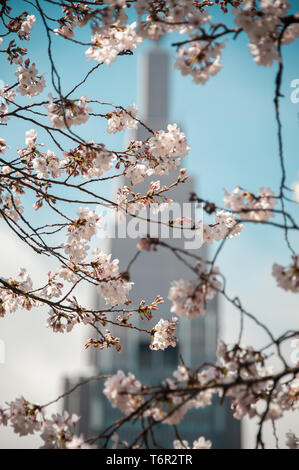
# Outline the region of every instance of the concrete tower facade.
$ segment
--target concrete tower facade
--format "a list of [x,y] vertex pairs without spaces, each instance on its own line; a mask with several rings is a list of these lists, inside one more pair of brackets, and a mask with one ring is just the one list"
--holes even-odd
[[[110,349],[105,351],[91,350],[90,361],[95,374],[114,373],[119,369],[133,372],[138,380],[146,384],[158,383],[166,378],[171,376],[178,363],[179,355],[183,357],[185,363],[192,368],[197,366],[201,363],[214,361],[218,332],[218,315],[217,296],[207,304],[207,311],[204,317],[191,320],[179,318],[178,346],[164,351],[150,351],[149,346],[149,337],[125,328],[115,333],[120,336],[123,350],[120,354]],[[130,278],[135,283],[129,296],[139,302],[143,299],[149,304],[158,294],[166,299],[154,321],[158,321],[159,317],[168,318],[172,316],[170,310],[171,304],[167,298],[171,281],[179,279],[194,279],[194,274],[165,248],[159,247],[156,252],[142,253],[130,269]],[[154,130],[165,129],[169,122],[168,115],[169,100],[168,102],[169,86],[168,73],[169,59],[168,54],[158,46],[145,53],[139,73],[139,90],[142,94],[141,119],[148,127]],[[240,431],[238,422],[233,419],[226,405],[220,407],[215,404],[199,411],[189,411],[187,418],[180,426],[182,438],[191,441],[201,435],[213,441],[213,448],[240,448]],[[71,411],[82,412],[84,418],[81,423],[81,431],[90,435],[96,433],[121,416],[120,412],[112,408],[107,399],[102,395],[99,384],[91,384],[79,390],[77,396],[67,397],[65,405]],[[121,262],[120,270],[125,270],[135,253],[138,239],[126,238],[108,238],[105,249]],[[174,201],[186,204],[193,189],[193,181],[177,186],[174,193]],[[157,440],[167,448],[171,448],[174,437],[172,429],[167,425],[158,425]],[[129,140],[145,140],[149,135],[144,127],[140,126],[129,135]],[[118,435],[128,441],[132,440],[137,429],[128,424]],[[135,187],[140,194],[147,190],[150,179]],[[174,181],[173,175],[158,177],[163,185]],[[167,241],[172,245],[183,247],[184,240],[171,238]],[[204,258],[206,254],[203,246],[199,252]],[[72,385],[72,381],[67,380],[66,389]],[[98,303],[101,307],[103,301],[99,299]],[[148,329],[153,326],[143,325]]]

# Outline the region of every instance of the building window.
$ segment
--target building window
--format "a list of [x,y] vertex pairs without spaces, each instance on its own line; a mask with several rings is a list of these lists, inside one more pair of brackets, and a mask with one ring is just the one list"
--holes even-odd
[[152,352],[149,347],[149,343],[144,341],[140,341],[138,345],[138,356],[139,366],[143,368],[145,367],[147,368],[151,368],[152,364]]

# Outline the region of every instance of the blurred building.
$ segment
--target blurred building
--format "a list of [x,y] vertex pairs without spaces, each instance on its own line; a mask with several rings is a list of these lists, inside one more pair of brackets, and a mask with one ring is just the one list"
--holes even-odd
[[[114,373],[121,368],[125,372],[132,372],[143,384],[156,384],[171,376],[178,364],[180,354],[187,366],[193,368],[204,362],[214,362],[218,333],[218,313],[217,296],[207,304],[207,311],[204,317],[191,320],[179,318],[178,346],[164,351],[150,351],[148,334],[143,336],[138,332],[124,328],[115,334],[121,338],[123,350],[119,355],[115,350],[90,350],[90,366],[81,378],[91,374]],[[194,279],[194,274],[165,248],[159,247],[156,252],[141,254],[130,270],[131,279],[135,282],[130,296],[138,301],[144,299],[149,305],[159,293],[165,300],[153,322],[159,321],[159,315],[165,318],[171,317],[170,309],[171,305],[167,298],[171,281],[177,279]],[[165,129],[168,123],[168,102],[169,87],[168,74],[169,58],[167,53],[158,46],[145,53],[139,76],[139,89],[142,93],[141,119],[150,128],[154,130]],[[213,448],[240,448],[240,424],[233,417],[226,402],[221,406],[216,403],[201,410],[190,410],[185,419],[179,426],[181,437],[191,442],[202,435],[213,441]],[[97,434],[115,420],[122,416],[119,410],[112,408],[110,403],[102,393],[103,384],[91,382],[65,399],[65,408],[82,416],[80,423],[80,431],[89,436]],[[105,241],[105,250],[121,261],[121,270],[125,269],[136,252],[137,239],[127,238],[110,238]],[[172,448],[172,443],[175,438],[172,427],[165,424],[161,424],[154,428],[157,442],[167,448]],[[187,202],[193,189],[193,182],[178,186],[175,190],[174,201]],[[132,442],[139,424],[135,425],[127,424],[119,432],[120,438]],[[141,126],[130,135],[128,139],[143,140],[149,137],[146,129]],[[81,379],[65,379],[65,388],[69,389]],[[169,239],[170,244],[183,248],[183,239]],[[148,181],[137,186],[137,191],[141,193],[148,190]],[[160,178],[162,185],[172,181],[171,176]],[[206,257],[204,246],[200,251],[201,256]],[[98,305],[101,309],[102,300],[98,299]],[[148,325],[143,327],[149,329]]]

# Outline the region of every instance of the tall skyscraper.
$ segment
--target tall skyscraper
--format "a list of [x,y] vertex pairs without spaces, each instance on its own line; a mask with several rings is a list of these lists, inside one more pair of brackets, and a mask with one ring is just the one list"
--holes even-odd
[[[218,313],[217,296],[208,303],[205,316],[197,319],[179,319],[178,344],[176,348],[169,347],[166,351],[150,351],[148,336],[125,328],[115,334],[120,336],[123,350],[120,354],[113,350],[92,350],[90,356],[93,374],[114,373],[121,368],[125,372],[133,372],[138,380],[145,384],[156,384],[171,376],[178,363],[180,354],[187,366],[193,368],[204,362],[214,362],[218,331]],[[171,317],[171,304],[167,298],[171,281],[181,279],[194,279],[194,274],[165,248],[159,247],[156,252],[142,253],[130,269],[130,276],[134,284],[130,297],[139,302],[144,299],[149,305],[159,293],[166,301],[161,307],[153,322],[159,321],[159,317],[167,318]],[[143,57],[138,78],[141,105],[140,118],[150,128],[154,130],[166,129],[168,123],[169,87],[168,73],[169,59],[167,52],[158,46],[148,51]],[[182,438],[192,441],[202,435],[212,440],[214,448],[240,448],[240,427],[226,404],[220,406],[215,404],[204,409],[189,411],[185,419],[179,427]],[[102,387],[97,383],[91,383],[65,399],[65,408],[83,415],[80,431],[88,435],[97,434],[113,421],[121,416],[120,412],[112,407],[102,392]],[[136,252],[137,238],[107,238],[105,249],[121,262],[121,270],[124,270]],[[157,441],[166,448],[171,448],[175,437],[172,428],[164,423],[157,426]],[[188,203],[189,195],[193,190],[193,181],[177,186],[173,197],[176,202]],[[138,425],[127,424],[119,433],[119,437],[131,442]],[[129,135],[129,140],[145,140],[149,135],[144,127],[140,126]],[[136,187],[138,192],[144,194],[148,189],[149,179]],[[171,237],[169,243],[182,248],[184,240]],[[159,177],[162,184],[173,182],[173,175]],[[66,379],[65,388],[70,388],[73,384],[73,380]],[[199,253],[206,258],[206,249],[202,247]],[[111,227],[116,234],[119,227]],[[153,326],[144,325],[148,330]],[[98,305],[104,302],[99,298]],[[183,121],[179,123],[183,128]],[[118,186],[125,182],[118,182]]]

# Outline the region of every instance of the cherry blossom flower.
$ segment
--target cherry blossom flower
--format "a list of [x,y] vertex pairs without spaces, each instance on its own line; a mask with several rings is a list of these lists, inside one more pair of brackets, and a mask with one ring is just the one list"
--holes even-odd
[[[0,193],[0,206],[1,208],[4,212],[6,216],[16,222],[20,219],[20,214],[22,214],[24,210],[23,206],[21,205],[21,201],[19,197],[16,195],[12,195],[8,193],[5,193],[4,195]],[[0,218],[4,218],[2,214],[0,214]]]
[[199,437],[198,439],[193,442],[193,449],[210,449],[212,445],[212,442],[208,440],[207,440],[203,437]]
[[152,246],[153,244],[150,238],[148,237],[143,237],[145,238],[141,238],[137,245],[137,248],[141,251],[145,251],[149,252],[152,250]]
[[5,100],[6,105],[8,106],[14,102],[16,94],[13,88],[11,88],[7,85],[0,89],[1,102],[3,100]]
[[1,138],[0,139],[0,154],[4,154],[5,152],[8,147],[6,144],[6,143],[5,139]]
[[190,449],[190,447],[188,441],[184,440],[182,441],[178,440],[174,440],[176,441],[173,441],[173,448],[176,449]]
[[220,288],[221,284],[217,278],[219,272],[217,268],[213,268],[212,272],[208,274],[207,270],[202,267],[198,267],[199,277],[198,283],[185,280],[172,281],[169,292],[168,298],[172,303],[171,312],[172,312],[179,316],[193,318],[199,317],[205,314],[206,301],[212,299]]
[[297,182],[293,184],[292,188],[294,192],[294,198],[295,202],[299,204],[299,182]]
[[96,233],[98,229],[102,227],[102,217],[95,214],[95,212],[87,207],[86,208],[78,207],[78,216],[68,227],[68,236],[66,242],[64,246],[65,253],[69,256],[72,262],[76,263],[84,260],[87,254],[89,247],[87,244]]
[[187,381],[189,377],[189,375],[187,367],[182,365],[179,365],[175,371],[174,370],[173,375],[177,380],[179,382]]
[[106,149],[104,145],[96,145],[93,141],[88,141],[86,145],[80,144],[75,149],[68,152],[64,152],[64,157],[60,162],[60,167],[66,171],[66,172],[74,177],[76,177],[80,175],[85,178],[100,177],[105,172],[110,170],[113,166],[116,157],[114,153]]
[[35,66],[35,62],[30,65],[29,60],[25,60],[25,67],[20,66],[15,73],[18,79],[19,84],[17,90],[22,96],[26,96],[31,98],[40,94],[46,86],[46,84],[43,75],[38,76],[38,71]]
[[127,128],[132,129],[136,129],[138,123],[136,119],[138,111],[137,106],[133,104],[125,109],[117,110],[107,114],[106,117],[108,120],[108,125],[107,132],[114,134]]
[[[207,440],[203,437],[199,437],[198,439],[193,442],[193,449],[210,449],[212,445],[211,441]],[[173,443],[174,449],[190,449],[188,441],[184,440],[183,441],[177,440],[176,439]]]
[[162,130],[158,132],[154,136],[149,139],[149,145],[151,154],[155,157],[161,158],[162,160],[166,158],[170,155],[172,157],[183,157],[188,154],[189,148],[185,135],[176,124],[169,124],[167,127],[167,131]]
[[130,25],[124,26],[117,24],[106,26],[103,25],[94,35],[91,39],[93,45],[87,49],[86,54],[87,61],[88,60],[92,59],[98,62],[103,62],[108,65],[115,61],[119,53],[130,50],[135,50],[138,44],[142,44],[142,38],[136,35],[135,29],[137,24],[135,22]]
[[89,338],[84,347],[87,349],[91,346],[95,347],[93,348],[98,348],[98,347],[102,350],[106,348],[114,347],[118,353],[119,352],[120,352],[122,348],[120,344],[120,338],[116,337],[113,336],[109,330],[106,330],[106,332],[103,339],[97,340],[99,339]]
[[204,42],[201,43],[195,42],[189,45],[188,50],[183,46],[180,47],[178,51],[178,56],[174,66],[176,69],[180,70],[182,75],[191,75],[195,83],[205,84],[210,77],[216,75],[221,70],[222,66],[220,63],[221,56],[221,52],[224,46],[224,43],[215,43],[214,45]]
[[74,414],[71,417],[66,411],[62,415],[58,414],[53,414],[51,419],[46,419],[43,427],[43,431],[40,438],[44,441],[42,449],[51,449],[68,448],[68,445],[72,446],[72,444],[77,443],[78,445],[78,440],[74,435],[75,427],[80,417]]
[[284,267],[276,263],[273,266],[272,270],[272,274],[275,278],[279,287],[287,291],[290,291],[294,293],[299,293],[299,254],[293,256],[293,263],[288,267]]
[[[30,310],[34,306],[39,304],[28,297],[14,293],[14,292],[4,288],[0,288],[1,307],[1,311],[0,316],[4,316],[7,311],[11,312],[15,312],[19,308],[24,308]],[[33,283],[30,277],[25,268],[21,268],[18,273],[17,278],[10,278],[6,279],[6,282],[20,291],[25,293],[31,291],[33,287]]]
[[7,116],[8,111],[8,107],[5,103],[0,101],[0,124],[4,124],[5,123],[9,120],[9,116]]
[[79,436],[74,435],[69,442],[66,442],[65,447],[68,449],[86,449],[84,450],[91,449],[95,449],[96,447],[95,445],[91,445],[85,442],[85,439],[83,435],[82,434]]
[[121,275],[116,279],[108,280],[99,284],[99,289],[101,294],[104,298],[107,304],[114,305],[112,306],[123,304],[127,301],[127,297],[132,287],[133,283],[127,280],[127,278]]
[[277,43],[282,25],[281,18],[286,15],[290,6],[288,1],[282,0],[275,0],[272,2],[265,0],[260,1],[260,10],[257,9],[254,0],[248,0],[244,5],[243,9],[239,8],[233,9],[237,26],[245,30],[250,39],[251,54],[254,56],[254,60],[258,65],[271,66],[274,60],[278,60]]
[[57,178],[61,175],[63,171],[60,167],[60,162],[58,158],[52,151],[48,150],[43,154],[41,154],[32,160],[32,165],[37,173],[37,178],[48,178],[50,174],[53,178]]
[[130,166],[126,169],[125,174],[130,180],[132,186],[133,186],[144,181],[144,179],[147,173],[147,169],[145,165],[141,164],[137,164],[133,166]]
[[231,238],[239,235],[244,228],[244,225],[239,223],[235,220],[235,215],[231,213],[222,210],[216,212],[216,223],[211,225],[203,225],[203,241],[210,243],[221,240],[225,238]]
[[[81,323],[85,324],[89,324],[94,322],[94,317],[91,313],[83,311],[85,309],[80,308],[77,304],[73,303],[73,307],[76,306],[76,313],[70,313],[67,315],[62,315],[53,308],[48,312],[49,316],[47,322],[47,326],[52,329],[53,333],[68,333],[72,331],[75,326]],[[71,299],[67,299],[70,305],[72,305]]]
[[[166,411],[164,409],[164,416],[163,423],[170,425],[176,425],[180,423],[184,418],[186,414],[190,409],[195,408],[195,409],[202,408],[208,406],[212,403],[211,401],[214,391],[207,389],[196,394],[188,395],[183,396],[176,393],[168,393],[167,398],[168,398]],[[166,387],[170,390],[177,390],[181,384],[182,380],[173,380],[168,378],[165,382]],[[178,369],[172,374],[178,378]],[[185,377],[183,377],[183,382],[185,382]]]
[[274,192],[269,188],[260,188],[257,196],[254,195],[246,190],[241,190],[241,187],[236,187],[230,195],[225,189],[225,195],[223,199],[227,207],[235,212],[238,212],[243,220],[251,220],[255,222],[267,222],[269,218],[274,217],[273,208],[279,202],[274,197]]
[[74,29],[76,25],[77,24],[73,21],[68,23],[63,24],[58,28],[56,28],[53,30],[54,34],[62,36],[66,38],[73,38],[74,36],[73,28]]
[[28,40],[30,35],[31,30],[35,23],[36,23],[36,19],[35,15],[27,15],[24,21],[22,21],[20,29],[18,31],[18,35],[21,40]]
[[123,371],[119,370],[117,373],[108,378],[105,382],[104,390],[103,392],[108,399],[111,403],[113,408],[119,408],[125,415],[129,415],[131,413],[136,410],[136,408],[142,404],[143,399],[138,393],[141,389],[142,386],[140,382],[136,380],[134,375],[130,373],[126,376]]
[[25,136],[25,143],[27,147],[31,147],[35,146],[37,137],[37,133],[34,129],[30,129],[32,130],[26,131]]
[[78,125],[86,122],[89,118],[89,113],[90,109],[86,102],[87,97],[83,96],[78,100],[68,100],[63,103],[59,103],[58,101],[54,101],[52,96],[53,95],[49,94],[49,105],[45,105],[48,111],[48,116],[51,121],[53,128],[63,128],[70,127],[73,125]]
[[30,403],[22,397],[20,397],[14,401],[9,403],[9,411],[7,415],[7,418],[15,433],[21,436],[25,436],[29,434],[32,434],[36,431],[40,431],[42,424],[41,420],[42,416],[40,412],[39,407]]
[[[197,4],[186,0],[167,0],[164,2],[160,2],[158,10],[156,4],[149,0],[137,0],[136,5],[136,9],[139,15],[138,24],[138,32],[143,38],[147,38],[153,40],[157,40],[168,31],[172,32],[177,30],[182,34],[184,33],[191,34],[193,30],[199,28],[210,19],[209,13],[201,8],[197,8]],[[144,19],[143,17],[144,13],[148,15]]]
[[7,24],[7,27],[9,30],[18,34],[19,39],[24,40],[29,40],[30,38],[30,33],[32,28],[36,21],[36,19],[35,15],[30,15],[29,16],[27,12],[24,12],[24,13],[16,17],[11,19]]
[[152,341],[150,345],[150,349],[155,350],[165,350],[169,346],[175,347],[177,339],[174,335],[175,330],[178,324],[177,317],[172,317],[172,321],[161,319],[155,326],[152,331],[152,337],[153,335]]
[[291,449],[299,449],[299,439],[293,432],[289,431],[286,435],[287,438],[286,443],[287,447]]
[[128,280],[127,276],[123,273],[119,273],[119,260],[115,259],[111,262],[111,254],[108,255],[101,251],[95,250],[93,253],[93,259],[91,264],[93,271],[92,275],[98,282],[99,291],[104,298],[106,302],[112,305],[117,305],[125,303],[127,301],[127,297],[133,285],[133,283]]

